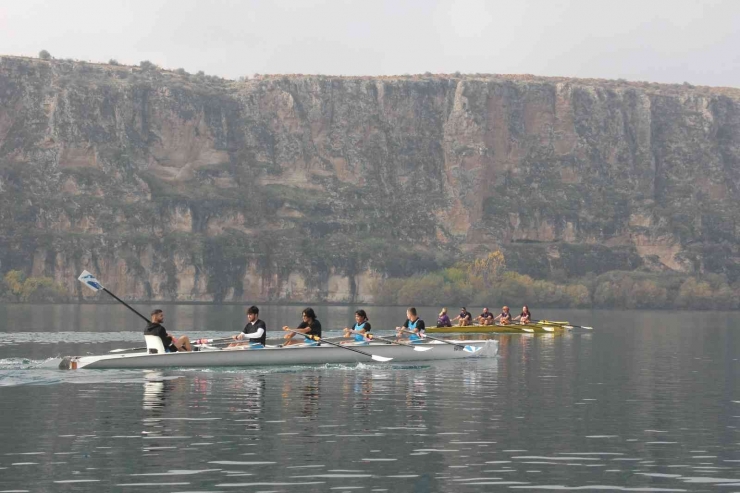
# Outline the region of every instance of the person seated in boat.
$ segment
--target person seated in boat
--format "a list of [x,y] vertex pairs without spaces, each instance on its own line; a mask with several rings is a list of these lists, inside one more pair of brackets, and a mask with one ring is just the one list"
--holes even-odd
[[480,316],[476,317],[476,319],[480,325],[492,325],[494,317],[487,307],[484,307],[482,312]]
[[367,342],[365,336],[370,332],[371,328],[367,314],[363,309],[360,309],[355,312],[355,323],[352,328],[344,327],[344,338],[353,338],[355,342],[364,343],[362,342]]
[[516,317],[511,320],[513,321],[517,321],[521,324],[524,325],[531,323],[532,319],[530,311],[529,310],[527,305],[523,306],[522,311],[519,316]]
[[452,320],[452,322],[459,321],[458,326],[468,326],[472,324],[472,314],[466,310],[466,307],[462,307],[459,315]]
[[437,323],[437,327],[451,327],[452,325],[451,321],[448,315],[447,308],[443,308],[438,317]]
[[263,348],[266,344],[266,326],[265,322],[258,318],[259,310],[257,306],[251,306],[246,310],[247,318],[247,323],[240,334],[233,336],[233,339],[237,341],[246,341],[232,344],[228,346],[230,347],[248,346],[252,348]]
[[[407,309],[407,319],[401,327],[396,327],[397,337],[399,340],[404,333],[408,334],[410,341],[421,341],[425,335],[425,324],[423,320],[418,317],[416,307],[411,307]],[[405,332],[404,329],[407,331],[411,331],[412,333]]]
[[502,308],[502,313],[493,319],[494,321],[498,321],[500,325],[507,325],[511,324],[512,316],[507,305]]
[[160,309],[156,309],[151,312],[150,317],[151,322],[147,326],[144,332],[144,335],[154,335],[160,337],[161,340],[166,352],[191,351],[192,347],[188,336],[175,337],[177,336],[168,333],[162,324],[164,320],[164,312]]
[[[318,345],[318,342],[307,336],[316,336],[321,337],[321,325],[313,309],[309,307],[304,309],[302,313],[302,323],[298,325],[294,332],[290,332],[283,337],[287,340],[284,344],[284,346],[303,343],[310,345]],[[294,340],[293,339],[297,332],[306,336],[304,341]],[[290,327],[284,325],[283,330],[290,331]]]

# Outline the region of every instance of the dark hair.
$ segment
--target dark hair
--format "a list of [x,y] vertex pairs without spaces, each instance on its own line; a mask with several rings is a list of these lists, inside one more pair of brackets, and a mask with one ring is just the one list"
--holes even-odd
[[410,314],[416,316],[417,314],[417,312],[415,307],[409,307],[407,310]]
[[312,320],[316,320],[316,315],[313,309],[309,307],[307,308],[305,308],[302,313],[304,315]]
[[151,312],[150,316],[159,315],[157,314],[163,313],[163,310],[159,309],[156,309]]
[[466,311],[466,307],[462,307],[462,310]]
[[529,309],[527,305],[525,305],[524,304],[523,309],[526,309],[526,313],[529,314],[530,314],[530,313]]
[[360,309],[356,311],[355,314],[361,317],[366,320],[370,320],[369,319],[366,313],[363,309]]
[[247,313],[250,314],[258,315],[259,314],[259,310],[258,307],[254,306],[252,306],[247,309]]

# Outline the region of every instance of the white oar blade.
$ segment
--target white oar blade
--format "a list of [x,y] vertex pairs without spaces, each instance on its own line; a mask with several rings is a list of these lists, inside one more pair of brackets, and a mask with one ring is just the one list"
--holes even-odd
[[380,362],[387,362],[392,360],[393,358],[378,356],[380,355],[372,355],[372,359],[375,361]]
[[593,327],[587,326],[582,326],[581,328],[588,330],[593,330]]
[[525,332],[532,333],[534,332],[534,330],[530,328],[522,328],[521,330]]
[[570,330],[574,328],[572,325],[564,325],[563,327],[566,329]]
[[551,326],[543,326],[542,329],[547,332],[553,332],[554,330],[555,329]]
[[98,291],[103,289],[103,287],[92,274],[85,270],[84,269],[78,279],[78,280],[94,291]]
[[416,351],[421,352],[428,351],[434,348],[426,347],[420,347],[416,346],[418,347],[413,347],[413,350]]

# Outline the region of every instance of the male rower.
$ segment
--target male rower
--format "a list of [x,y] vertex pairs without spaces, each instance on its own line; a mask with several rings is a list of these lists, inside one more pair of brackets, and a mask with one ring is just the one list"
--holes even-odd
[[229,347],[233,347],[247,345],[252,348],[264,348],[266,341],[266,326],[265,322],[258,318],[259,310],[257,306],[252,306],[247,309],[247,323],[241,333],[232,337],[235,341],[241,341],[245,340],[249,342],[231,344]]
[[318,345],[317,341],[307,336],[316,336],[321,337],[321,325],[313,309],[309,307],[304,309],[302,313],[302,322],[295,330],[285,325],[282,329],[290,332],[283,337],[287,340],[284,344],[284,346],[295,344],[299,344],[302,342],[293,340],[293,338],[296,334],[296,332],[304,335],[305,337],[304,343],[308,345]]
[[507,325],[511,324],[512,318],[512,316],[509,310],[509,306],[503,306],[502,311],[502,313],[495,317],[493,321],[499,321],[500,326],[501,325]]
[[480,316],[476,317],[476,319],[480,325],[489,325],[493,324],[493,321],[494,317],[487,307],[484,307],[482,312]]
[[151,312],[151,321],[146,328],[143,335],[154,335],[160,337],[161,340],[166,352],[189,351],[193,350],[188,336],[182,336],[178,338],[172,334],[168,334],[166,330],[162,324],[164,320],[164,314],[162,309],[156,309]]
[[397,335],[399,340],[403,333],[403,329],[413,332],[409,336],[409,340],[413,342],[422,340],[425,335],[425,324],[423,320],[418,317],[416,307],[411,307],[407,309],[407,319],[402,327],[396,327]]
[[452,323],[459,320],[458,326],[468,326],[472,324],[472,314],[467,311],[466,307],[462,307],[460,314],[456,317],[452,319]]

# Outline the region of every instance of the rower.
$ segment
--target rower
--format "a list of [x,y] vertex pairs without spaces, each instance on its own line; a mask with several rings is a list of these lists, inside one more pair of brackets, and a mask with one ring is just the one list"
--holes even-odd
[[355,323],[351,329],[347,327],[344,328],[344,337],[347,338],[353,337],[355,342],[367,344],[366,335],[370,332],[371,328],[366,312],[362,309],[360,309],[355,312]]
[[480,325],[489,325],[493,324],[493,319],[494,317],[487,307],[484,307],[482,312],[480,316],[476,317],[476,319]]
[[[307,336],[316,336],[321,337],[321,324],[317,319],[314,310],[310,307],[304,309],[302,313],[302,323],[294,330]],[[284,346],[295,344],[299,344],[300,342],[292,340],[296,332],[290,332],[283,337],[287,340],[284,344]],[[318,345],[318,342],[306,336],[304,342],[307,345]],[[287,331],[292,330],[287,325],[282,328]]]
[[467,326],[471,325],[472,321],[472,314],[466,310],[466,307],[462,307],[459,315],[452,320],[452,322],[459,320],[459,326]]
[[512,315],[510,314],[509,307],[507,306],[503,306],[501,314],[494,318],[494,322],[498,320],[500,325],[507,325],[511,324],[512,319]]
[[402,329],[406,329],[414,332],[409,335],[409,340],[413,342],[421,341],[425,335],[425,324],[423,320],[418,317],[416,307],[411,307],[406,310],[407,319],[401,328],[396,326],[397,336],[400,340],[402,333]]
[[452,325],[450,318],[449,318],[447,309],[446,307],[441,309],[441,311],[438,317],[437,323],[437,327],[451,327]]
[[261,349],[265,347],[266,343],[266,323],[258,318],[259,310],[257,306],[250,306],[246,312],[248,321],[243,330],[240,334],[233,336],[233,339],[237,341],[248,340],[248,343],[235,343],[230,345],[230,347],[244,346],[248,344],[249,348],[254,349]]
[[182,336],[178,338],[174,335],[168,333],[162,324],[164,320],[164,314],[162,309],[156,309],[151,312],[150,317],[151,322],[147,326],[144,332],[144,336],[151,335],[158,336],[161,340],[166,352],[170,353],[171,352],[184,351],[188,352],[192,350],[191,344],[188,336]]
[[527,305],[523,306],[522,311],[519,316],[512,319],[512,321],[519,321],[520,324],[525,325],[531,323],[532,317]]

